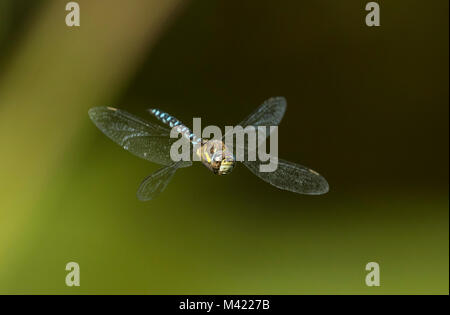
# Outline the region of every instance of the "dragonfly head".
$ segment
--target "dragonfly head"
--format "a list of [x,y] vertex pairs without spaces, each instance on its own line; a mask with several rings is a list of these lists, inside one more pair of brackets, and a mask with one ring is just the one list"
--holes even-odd
[[226,175],[232,172],[234,168],[235,164],[235,159],[232,153],[225,145],[222,141],[218,140],[210,140],[202,145],[202,163],[206,166],[217,175]]
[[230,173],[231,173],[234,168],[235,164],[235,160],[234,157],[224,157],[226,158],[222,159],[219,169],[218,175],[226,175]]

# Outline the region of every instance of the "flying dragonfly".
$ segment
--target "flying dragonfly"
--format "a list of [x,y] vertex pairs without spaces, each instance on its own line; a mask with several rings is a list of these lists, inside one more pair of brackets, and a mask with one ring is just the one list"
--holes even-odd
[[[170,137],[171,128],[174,128],[198,148],[196,152],[203,164],[215,174],[220,175],[226,175],[232,172],[237,162],[232,151],[225,144],[224,140],[211,139],[206,140],[196,136],[189,128],[176,118],[158,109],[148,109],[149,112],[166,126],[148,122],[123,110],[110,107],[94,107],[89,110],[89,116],[96,126],[107,136],[126,150],[141,158],[164,166],[144,179],[138,188],[137,196],[140,201],[150,201],[164,190],[178,169],[191,166],[193,162],[187,161],[174,162],[170,156],[170,148],[177,139]],[[245,160],[241,162],[254,174],[277,188],[301,194],[316,195],[327,193],[329,189],[328,183],[323,176],[307,167],[280,159],[276,170],[272,172],[260,172],[261,161],[257,159],[253,161]],[[286,110],[286,100],[282,97],[275,97],[267,100],[243,121],[238,126],[245,128],[249,126],[279,126]]]

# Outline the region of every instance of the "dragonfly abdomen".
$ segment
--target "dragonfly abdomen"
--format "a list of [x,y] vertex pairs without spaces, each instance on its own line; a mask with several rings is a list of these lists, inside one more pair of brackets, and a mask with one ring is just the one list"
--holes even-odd
[[158,109],[149,109],[149,112],[152,114],[159,120],[170,127],[170,128],[174,128],[175,127],[177,132],[182,133],[184,137],[194,144],[200,144],[201,142],[201,138],[197,137],[189,128],[184,125],[181,121],[165,112]]

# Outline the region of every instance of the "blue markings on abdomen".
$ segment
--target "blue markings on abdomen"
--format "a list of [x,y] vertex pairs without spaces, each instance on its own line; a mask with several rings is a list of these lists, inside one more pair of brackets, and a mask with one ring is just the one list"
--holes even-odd
[[158,109],[150,109],[149,112],[153,115],[159,120],[165,124],[171,127],[171,128],[176,127],[177,132],[182,133],[185,138],[191,141],[194,145],[196,144],[200,144],[201,142],[201,138],[199,138],[187,127],[180,121],[174,117],[165,112],[162,111]]
[[172,116],[164,112],[157,109],[151,109],[150,112],[152,114],[159,120],[168,125],[171,127],[177,126],[178,125],[182,125],[182,124],[179,120]]

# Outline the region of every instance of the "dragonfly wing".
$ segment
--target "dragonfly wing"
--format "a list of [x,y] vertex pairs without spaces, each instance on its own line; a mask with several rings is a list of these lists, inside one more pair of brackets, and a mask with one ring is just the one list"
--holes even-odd
[[263,126],[278,126],[280,123],[285,113],[287,105],[285,97],[274,97],[267,100],[243,121],[239,125],[244,128],[248,126],[256,126],[254,127]]
[[[280,123],[285,113],[287,105],[285,97],[274,97],[267,100],[261,105],[257,109],[238,125],[244,128],[249,126],[253,126],[257,128],[261,126],[266,126],[266,133],[264,136],[258,132],[257,134],[258,136],[257,143],[263,143],[270,134],[269,126],[278,126]],[[247,149],[248,145],[248,139],[244,139],[244,143],[239,144],[238,142],[236,149]],[[224,138],[231,133],[228,133],[224,135],[223,140]]]
[[162,168],[153,173],[144,179],[140,185],[137,194],[138,199],[142,201],[146,201],[150,200],[154,198],[162,192],[163,192],[177,170],[177,169],[181,167],[184,162],[178,162]]
[[[171,165],[173,162],[170,156],[170,147],[176,139],[170,138],[170,129],[154,124],[148,122],[127,112],[117,109],[109,107],[96,107],[89,110],[89,116],[96,126],[106,135],[115,142],[131,153],[139,157],[149,161],[164,165]],[[189,163],[180,164],[180,167],[189,166]]]
[[246,161],[242,162],[251,172],[270,184],[280,189],[286,190],[300,194],[317,195],[323,194],[328,192],[329,186],[325,178],[316,172],[304,166],[280,159],[278,161],[278,167],[276,171],[272,172],[260,172],[259,166],[261,165],[261,161]]
[[[307,194],[314,195],[328,193],[329,187],[327,181],[318,173],[304,166],[287,161],[278,159],[278,167],[276,171],[272,172],[260,172],[261,161],[243,161],[243,164],[253,173],[265,181],[278,188],[302,194]],[[275,97],[269,99],[265,102],[243,121],[239,125],[243,127],[252,126],[256,127],[263,126],[278,126],[280,123],[285,113],[287,105],[284,97]],[[239,148],[243,149],[246,156],[249,150],[255,151],[257,149],[253,145],[251,150],[246,139],[242,147],[238,145]],[[263,140],[258,132],[257,146],[262,144],[271,133],[267,132]]]

